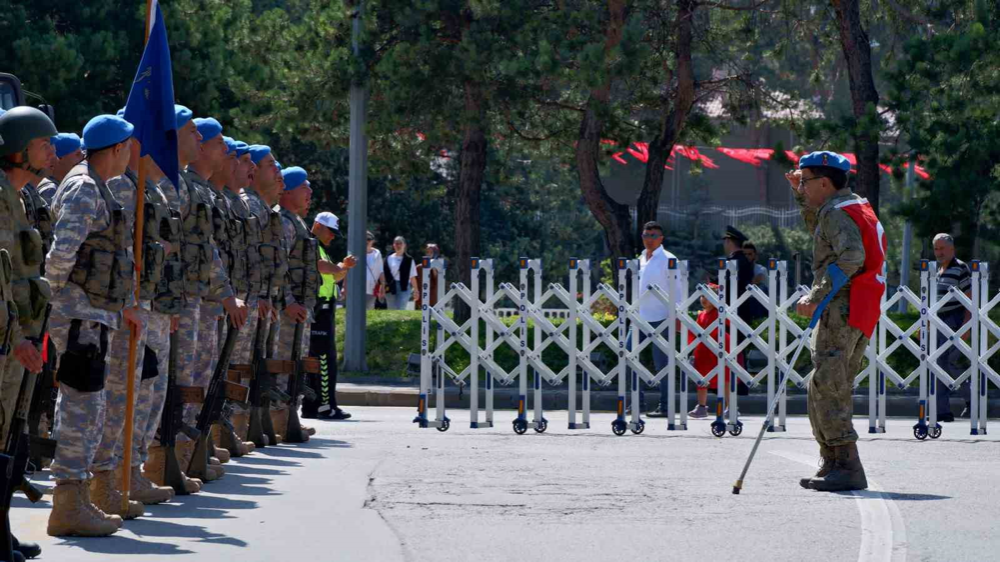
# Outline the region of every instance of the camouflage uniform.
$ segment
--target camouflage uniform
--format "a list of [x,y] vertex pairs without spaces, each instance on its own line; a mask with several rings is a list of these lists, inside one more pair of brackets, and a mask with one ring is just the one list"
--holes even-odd
[[[53,292],[49,337],[60,355],[57,367],[60,383],[53,434],[58,443],[51,470],[55,480],[86,480],[100,440],[105,402],[103,386],[108,374],[107,351],[114,340],[115,331],[122,325],[121,308],[135,306],[131,274],[134,268],[127,254],[127,232],[121,207],[115,200],[101,178],[84,162],[73,169],[60,184],[53,202],[55,240],[47,258],[47,273]],[[86,246],[101,237],[105,236],[106,250],[90,249]],[[87,352],[85,346],[96,346],[96,356],[89,360],[82,359]],[[110,280],[105,287],[98,274],[108,276]],[[113,256],[113,262],[102,261],[108,256]]]
[[[156,221],[166,219],[166,200],[159,188],[147,180],[146,184],[147,202],[144,208],[145,221],[143,243],[143,281],[139,305],[143,328],[137,343],[134,373],[141,375],[147,347],[156,355],[158,370],[165,382],[168,365],[170,315],[153,310],[151,299],[156,296],[156,282],[150,282],[151,275],[158,281],[163,275],[163,247],[158,241],[163,226]],[[127,392],[128,332],[124,330],[113,340],[109,360],[109,374],[105,385],[106,405],[102,439],[94,460],[94,472],[112,470],[122,463],[124,445],[123,437]],[[153,378],[142,380],[137,377],[134,396],[132,453],[131,466],[139,466],[146,455],[149,444],[145,439],[150,415],[154,412],[158,421],[166,395],[166,384],[157,385]],[[108,187],[125,209],[130,231],[134,233],[137,176],[130,170],[126,174],[108,181]],[[157,202],[164,216],[157,217]]]
[[51,206],[59,183],[52,178],[48,177],[40,181],[37,187],[37,191],[40,197],[45,201],[47,205]]
[[[208,291],[200,301],[196,324],[186,323],[183,315],[180,324],[190,330],[193,325],[196,334],[197,352],[193,357],[193,365],[184,366],[185,377],[178,377],[178,384],[185,386],[196,386],[207,390],[218,359],[219,345],[219,319],[223,317],[224,312],[221,302],[234,295],[229,280],[227,266],[223,260],[225,241],[217,238],[218,231],[213,229],[209,234],[212,241],[212,262],[210,283]],[[190,167],[183,174],[190,189],[199,191],[200,195],[212,208],[213,215],[217,212],[215,206],[216,195],[211,185]],[[200,404],[184,404],[184,423],[194,426],[201,409]],[[186,440],[186,436],[181,433],[180,440]]]
[[[6,252],[0,264],[0,290],[3,294],[0,304],[0,344],[8,329],[12,330],[9,350],[15,348],[27,337],[38,337],[45,306],[50,294],[48,282],[38,274],[42,258],[42,243],[38,235],[29,222],[17,190],[9,182],[5,174],[0,170],[0,216],[5,217],[0,226],[0,249]],[[0,405],[3,411],[0,420],[0,436],[6,441],[7,429],[12,421],[24,370],[22,365],[9,352],[0,371]],[[14,313],[17,321],[8,327],[8,310]],[[25,239],[32,239],[33,243],[25,245]]]
[[262,290],[261,281],[260,254],[257,246],[260,242],[260,226],[256,217],[250,213],[248,203],[240,196],[226,189],[223,194],[228,200],[229,208],[234,218],[242,222],[245,239],[245,256],[247,287],[246,293],[240,292],[241,296],[245,295],[246,303],[250,313],[246,324],[241,331],[235,345],[232,357],[232,363],[241,364],[250,364],[252,359],[253,341],[258,320],[258,308],[259,294]]
[[[859,370],[868,341],[861,331],[848,324],[850,283],[847,283],[833,298],[823,313],[819,324],[812,334],[810,344],[814,368],[808,389],[808,413],[815,438],[824,447],[838,447],[856,442],[858,438],[852,423],[853,406],[852,393],[854,377]],[[864,266],[865,253],[860,230],[852,218],[844,211],[836,208],[839,203],[860,198],[845,187],[838,191],[817,210],[809,208],[802,194],[795,194],[807,227],[814,235],[814,251],[813,255],[814,281],[808,298],[810,303],[820,303],[832,289],[832,281],[826,274],[826,267],[835,262],[849,279]]]
[[[294,302],[305,307],[309,316],[305,323],[300,348],[300,357],[307,357],[309,353],[309,344],[316,300],[319,288],[318,253],[318,242],[312,235],[302,219],[284,208],[281,212],[283,227],[283,234],[288,257],[289,270],[285,293],[285,307]],[[295,325],[286,319],[287,327],[279,332],[278,358],[290,360],[292,355]],[[289,376],[282,377],[278,384],[287,386]]]

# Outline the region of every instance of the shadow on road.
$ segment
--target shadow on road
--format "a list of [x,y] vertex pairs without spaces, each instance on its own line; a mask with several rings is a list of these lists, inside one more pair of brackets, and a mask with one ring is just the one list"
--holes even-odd
[[159,542],[135,539],[119,535],[114,535],[109,537],[91,538],[68,538],[55,545],[77,547],[88,552],[116,555],[170,555],[191,554],[195,551],[181,548],[175,544],[168,542]]

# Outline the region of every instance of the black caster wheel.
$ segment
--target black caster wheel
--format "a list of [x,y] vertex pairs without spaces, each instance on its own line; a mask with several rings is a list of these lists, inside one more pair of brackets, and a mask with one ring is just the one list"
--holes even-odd
[[523,435],[527,431],[528,425],[526,420],[518,419],[513,420],[513,429],[515,433],[519,435]]
[[640,421],[635,428],[631,430],[634,435],[642,434],[645,428],[645,422]]
[[615,435],[620,436],[624,435],[627,429],[627,424],[622,420],[614,420],[612,423],[612,430]]
[[711,426],[711,431],[713,435],[720,438],[724,436],[726,432],[726,426],[724,422],[714,422]]
[[928,436],[928,430],[927,426],[920,425],[916,425],[913,429],[913,433],[915,438],[919,440],[925,440]]
[[937,439],[941,436],[942,432],[942,427],[939,425],[934,426],[936,427],[929,428],[928,435],[933,439]]
[[743,426],[742,422],[738,422],[735,428],[731,430],[729,430],[730,435],[735,437],[741,435],[743,430]]
[[436,428],[439,432],[447,432],[450,427],[450,420],[446,419],[442,421],[442,425]]
[[545,432],[547,429],[547,420],[543,420],[537,424],[539,425],[533,429],[535,432],[540,434]]

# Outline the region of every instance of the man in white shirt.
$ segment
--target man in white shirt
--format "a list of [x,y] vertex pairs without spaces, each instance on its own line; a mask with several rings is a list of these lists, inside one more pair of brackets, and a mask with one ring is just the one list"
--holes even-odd
[[384,266],[382,254],[378,249],[374,247],[375,241],[375,237],[371,231],[367,231],[366,235],[367,241],[366,268],[367,266],[366,283],[366,308],[369,310],[374,309],[376,300],[375,288],[384,282],[383,270]]
[[754,244],[749,241],[743,242],[743,252],[747,259],[753,266],[754,275],[752,283],[761,288],[761,290],[767,293],[768,270],[762,265],[757,263],[757,250]]
[[[682,281],[678,275],[675,281],[670,280],[669,261],[677,257],[663,248],[663,230],[661,224],[651,221],[644,225],[642,236],[644,251],[640,254],[639,281],[639,312],[640,318],[656,328],[667,318],[670,308],[648,290],[655,285],[668,294],[673,307],[683,293]],[[648,415],[651,417],[662,417],[666,415],[668,400],[667,387],[667,379],[663,378],[660,383],[661,394],[659,407]],[[655,369],[657,373],[668,364],[668,356],[659,346],[651,344]],[[644,407],[644,393],[640,384],[640,408]],[[632,340],[630,331],[626,346],[631,350]],[[646,338],[645,334],[640,334],[640,342]]]

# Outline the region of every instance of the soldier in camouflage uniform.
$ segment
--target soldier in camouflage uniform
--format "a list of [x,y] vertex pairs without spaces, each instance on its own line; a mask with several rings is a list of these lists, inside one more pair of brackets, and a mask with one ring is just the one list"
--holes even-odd
[[[13,294],[21,329],[12,333],[12,346],[19,361],[38,356],[39,363],[31,362],[32,370],[36,372],[41,368],[41,357],[26,337],[39,338],[44,309],[50,293],[48,284],[41,274],[41,267],[44,260],[44,241],[26,213],[26,204],[30,205],[34,200],[24,191],[32,181],[37,181],[42,168],[49,163],[52,153],[48,132],[55,130],[47,116],[33,108],[19,107],[0,115],[0,134],[6,141],[0,148],[0,165],[6,173],[5,205],[4,227],[12,229],[9,240],[0,241],[0,246],[8,251],[14,274]],[[22,379],[24,366],[17,361],[7,361],[0,372],[2,379],[0,383],[0,438],[6,439]]]
[[[300,357],[308,357],[311,323],[320,283],[318,265],[318,242],[300,217],[308,210],[312,193],[305,170],[298,166],[282,170],[283,188],[280,198],[284,245],[288,253],[288,276],[284,311],[286,327],[279,332],[277,358],[283,360],[292,360],[295,324],[305,324],[299,347]],[[316,430],[302,426],[303,434],[299,436],[287,435],[289,416],[288,408],[279,408],[280,414],[275,431],[286,435],[287,439],[305,442]],[[277,377],[278,386],[287,389],[289,374]],[[298,407],[298,397],[293,396],[292,407]]]
[[[260,313],[258,320],[260,329],[266,334],[278,329],[278,313],[277,309],[279,297],[284,295],[287,264],[282,245],[282,231],[280,215],[273,208],[277,201],[281,178],[278,167],[269,147],[262,145],[253,145],[247,148],[255,168],[250,188],[244,190],[241,196],[258,224],[261,232],[261,242],[258,246],[262,274],[261,289],[258,302]],[[269,349],[267,355],[272,355],[273,349]],[[276,415],[271,419],[277,419]]]
[[[188,184],[197,188],[211,202],[212,236],[226,280],[225,285],[213,284],[213,289],[202,301],[199,313],[198,334],[198,351],[193,368],[195,386],[207,389],[217,362],[220,343],[220,320],[223,314],[221,299],[235,295],[231,288],[229,275],[231,256],[231,247],[227,222],[228,211],[225,199],[221,198],[211,181],[214,176],[223,175],[228,149],[224,141],[221,124],[213,118],[197,118],[193,120],[202,138],[199,158],[189,164],[183,174]],[[209,461],[218,468],[212,469],[221,476],[223,472],[219,463],[228,462],[228,451],[223,449],[218,454],[224,455],[221,459],[217,457]],[[189,411],[193,412],[192,425],[197,417],[200,408],[186,408],[186,418]],[[223,293],[217,292],[225,288]]]
[[[828,491],[866,488],[867,484],[856,446],[858,436],[852,425],[853,403],[851,394],[855,374],[859,372],[864,352],[868,342],[862,331],[848,324],[851,283],[847,283],[830,301],[811,337],[810,345],[814,367],[808,390],[808,412],[814,436],[819,444],[823,464],[815,477],[801,479],[802,487]],[[808,230],[814,234],[814,280],[812,290],[797,303],[797,313],[810,318],[818,305],[832,291],[832,281],[825,269],[835,263],[849,279],[859,272],[865,263],[865,251],[860,229],[853,219],[837,205],[859,198],[846,186],[850,165],[841,155],[814,158],[810,155],[800,160],[800,169],[787,175]]]
[[102,115],[91,120],[84,129],[84,141],[88,147],[88,159],[69,172],[60,185],[53,202],[55,242],[47,258],[47,273],[53,291],[50,339],[60,354],[57,366],[57,375],[60,385],[55,414],[54,435],[58,443],[51,470],[56,486],[47,532],[54,536],[80,535],[102,536],[114,533],[122,525],[120,516],[106,514],[90,502],[89,471],[100,439],[105,401],[104,386],[108,370],[107,354],[116,332],[124,320],[141,330],[132,291],[133,265],[128,253],[129,239],[123,210],[107,188],[104,180],[123,174],[127,166],[133,127],[123,119],[112,115]]
[[[42,357],[35,345],[26,337],[38,338],[49,293],[48,282],[40,276],[41,246],[37,232],[33,232],[16,189],[24,186],[44,161],[46,135],[55,128],[47,116],[32,108],[23,108],[16,111],[5,119],[0,111],[0,216],[6,217],[0,224],[0,344],[7,343],[0,360],[0,375],[3,379],[3,410],[1,435],[6,439],[24,369],[37,373],[42,369]],[[21,542],[11,535],[15,557],[34,558],[42,552],[36,543]],[[11,389],[6,379],[16,377],[19,386]],[[8,179],[7,173],[11,173],[12,181]]]
[[[244,296],[250,311],[247,323],[239,334],[232,356],[232,364],[250,365],[252,360],[254,340],[260,318],[270,314],[269,299],[260,300],[260,294],[264,289],[262,282],[262,261],[260,253],[261,235],[261,225],[255,215],[251,213],[247,200],[243,196],[243,191],[249,187],[256,168],[251,156],[247,142],[235,141],[235,152],[237,164],[231,181],[226,187],[224,194],[228,199],[234,218],[241,223],[244,239],[244,263],[247,274],[245,280],[245,291],[238,294]],[[246,441],[249,425],[249,411],[241,405],[236,404],[231,418],[234,428],[235,438],[222,441],[229,447],[230,454],[238,456],[251,452],[255,447],[252,442]],[[245,377],[241,382],[249,385],[250,379]],[[237,291],[243,291],[243,287],[237,287]]]
[[[233,296],[227,275],[213,239],[211,190],[189,181],[182,172],[177,190],[165,189],[171,208],[179,213],[182,223],[181,257],[185,271],[184,293],[186,300],[180,316],[177,333],[179,362],[177,373],[177,385],[185,387],[206,387],[208,382],[199,385],[200,373],[195,369],[197,358],[202,352],[199,330],[202,300],[210,297],[221,303],[231,321],[240,327],[246,320],[246,306]],[[181,166],[186,167],[199,158],[201,153],[200,145],[202,138],[191,116],[190,110],[183,106],[177,106],[178,122],[185,121],[178,133],[178,150]],[[195,442],[182,432],[177,438],[178,461],[185,469],[193,458]],[[182,423],[194,427],[200,404],[184,404]],[[214,480],[224,473],[220,466],[212,464],[206,475],[208,480]],[[148,475],[151,480],[162,485],[162,473],[156,473],[160,480]],[[217,332],[215,326],[206,338]]]
[[45,201],[47,205],[51,205],[54,196],[58,185],[69,171],[83,160],[82,145],[80,137],[74,133],[60,133],[50,138],[55,151],[55,162],[50,169],[50,174],[39,182],[37,191],[40,197]]
[[[105,387],[106,403],[102,437],[93,462],[92,496],[94,503],[104,511],[130,519],[143,514],[141,504],[154,504],[169,500],[175,495],[171,487],[157,486],[142,476],[140,468],[142,458],[140,447],[145,430],[146,417],[151,407],[153,385],[137,378],[134,402],[130,490],[130,500],[136,500],[127,513],[121,511],[121,496],[117,488],[123,457],[124,445],[123,438],[127,393],[127,377],[141,375],[147,347],[152,347],[157,358],[168,359],[170,316],[151,311],[157,283],[162,276],[165,257],[176,249],[160,236],[164,221],[170,219],[165,201],[153,182],[160,177],[153,165],[147,165],[146,193],[144,209],[143,262],[138,313],[145,328],[139,335],[136,348],[134,372],[128,373],[129,335],[124,329],[113,337],[109,356],[109,371]],[[134,233],[140,151],[138,139],[132,140],[129,168],[126,173],[107,182],[109,189],[124,209],[129,232]]]

